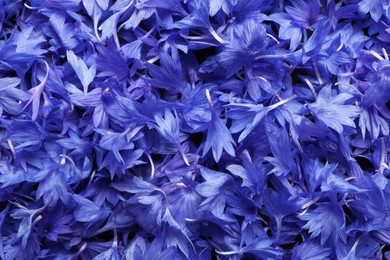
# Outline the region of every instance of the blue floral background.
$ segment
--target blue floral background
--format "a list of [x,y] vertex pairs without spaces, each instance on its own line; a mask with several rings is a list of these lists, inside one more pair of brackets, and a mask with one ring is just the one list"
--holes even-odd
[[389,127],[390,119],[390,0],[291,0],[287,1],[245,0],[0,0],[0,259],[7,259],[279,259],[389,259],[390,239]]

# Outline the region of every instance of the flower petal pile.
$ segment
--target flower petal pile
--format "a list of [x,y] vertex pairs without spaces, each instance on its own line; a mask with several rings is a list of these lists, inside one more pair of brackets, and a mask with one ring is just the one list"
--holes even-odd
[[292,0],[286,1],[248,0],[0,0],[0,259],[352,259],[387,259],[390,242],[390,136],[390,2],[386,0]]

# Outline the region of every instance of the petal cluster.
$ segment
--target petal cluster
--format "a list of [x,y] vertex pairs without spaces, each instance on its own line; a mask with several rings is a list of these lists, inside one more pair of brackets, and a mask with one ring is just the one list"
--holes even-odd
[[260,0],[0,0],[0,259],[387,259],[390,240],[389,126],[390,120],[390,4],[388,0],[308,0],[272,1]]

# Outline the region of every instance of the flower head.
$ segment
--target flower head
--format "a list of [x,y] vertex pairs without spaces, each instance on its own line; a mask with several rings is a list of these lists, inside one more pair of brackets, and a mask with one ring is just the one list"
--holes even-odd
[[362,106],[367,107],[374,105],[378,106],[382,105],[390,100],[390,96],[389,92],[390,88],[390,61],[386,59],[382,60],[376,61],[372,64],[373,70],[367,76],[367,81],[370,82],[369,88],[367,90],[364,94],[362,101]]
[[256,57],[266,50],[268,45],[269,40],[267,37],[265,28],[260,22],[254,19],[249,19],[243,21],[232,28],[231,31],[230,41],[222,47],[222,52],[217,55],[216,59],[218,64],[227,69],[227,76],[229,77],[242,67],[253,63]]

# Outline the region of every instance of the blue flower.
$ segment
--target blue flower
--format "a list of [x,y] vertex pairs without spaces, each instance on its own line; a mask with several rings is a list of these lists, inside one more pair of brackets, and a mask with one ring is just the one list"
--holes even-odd
[[369,12],[372,19],[376,22],[378,22],[382,16],[383,10],[383,6],[382,1],[378,0],[369,1],[367,0],[363,0],[358,3],[359,7],[359,9],[362,13],[366,14]]
[[210,16],[215,16],[221,9],[224,13],[228,14],[231,12],[232,8],[236,3],[236,1],[234,0],[227,0],[229,1],[221,0],[210,0],[210,13],[209,11]]
[[273,169],[268,172],[268,174],[274,174],[278,176],[282,175],[286,175],[290,173],[296,171],[296,164],[294,159],[295,151],[292,150],[291,146],[291,142],[286,131],[275,128],[268,133],[269,142],[271,150],[273,157],[264,157],[264,160],[268,161],[273,165]]
[[[209,1],[195,0],[189,2],[188,6],[192,12],[175,23],[173,27],[181,29],[202,28],[207,29],[211,36],[220,43],[225,43],[225,41],[215,30],[210,21],[209,16],[210,8]],[[201,38],[202,40],[205,38]]]
[[108,260],[110,259],[115,260],[119,260],[120,258],[120,256],[118,252],[118,244],[117,237],[117,233],[114,229],[115,235],[115,236],[111,247],[107,250],[95,256],[93,259],[101,259]]
[[118,203],[119,199],[116,192],[111,186],[110,178],[106,175],[102,173],[95,173],[95,176],[94,174],[95,179],[82,194],[83,196],[88,198],[92,198],[94,203],[99,206],[103,206],[103,204],[108,203],[115,206]]
[[274,258],[281,257],[283,254],[281,250],[272,246],[273,240],[264,238],[260,238],[245,246],[236,251],[224,252],[216,251],[218,254],[223,256],[226,255],[237,255],[241,257],[249,256],[252,255],[263,258],[264,257],[270,258]]
[[318,59],[319,70],[321,71],[321,75],[324,76],[329,77],[329,74],[333,74],[335,75],[340,74],[342,70],[341,68],[347,64],[351,62],[351,59],[347,53],[339,49],[344,45],[341,41],[341,37],[338,37],[332,42],[328,48],[324,49],[324,48],[319,52]]
[[332,97],[332,89],[329,85],[322,88],[318,95],[317,99],[315,103],[309,104],[309,107],[315,117],[322,121],[326,125],[340,134],[342,134],[346,125],[355,129],[356,126],[353,120],[355,118],[359,115],[361,110],[357,107],[353,105],[349,105],[343,104],[354,97],[353,95],[346,93],[341,93]]
[[99,143],[101,147],[114,154],[115,158],[118,162],[124,163],[124,158],[123,160],[121,153],[120,155],[120,151],[125,150],[129,150],[134,148],[134,144],[130,141],[132,137],[133,137],[139,132],[140,128],[136,128],[134,129],[128,129],[123,132],[119,133],[114,132],[110,131],[104,131],[98,130],[98,133],[99,132],[103,135]]
[[307,40],[307,29],[311,30],[315,29],[317,22],[323,18],[320,15],[320,7],[318,1],[313,0],[307,1],[297,0],[291,1],[293,6],[285,6],[286,13],[274,13],[270,15],[270,19],[274,21],[280,25],[279,33],[279,37],[284,40],[290,40],[290,45],[289,49],[293,51],[297,49],[301,42],[303,36],[305,41]]
[[21,31],[13,30],[11,36],[7,39],[0,42],[0,64],[3,69],[11,69],[15,70],[20,78],[23,78],[25,74],[31,66],[33,62],[40,59],[43,54],[47,52],[46,50],[41,48],[43,43],[45,42],[45,38],[40,34],[35,32],[33,26],[30,26]]
[[217,162],[219,161],[222,155],[224,149],[230,156],[235,156],[233,145],[234,145],[234,141],[230,133],[222,119],[217,115],[214,109],[209,90],[206,88],[206,96],[208,100],[210,108],[212,111],[212,117],[210,122],[206,139],[203,150],[203,155],[204,157],[211,147],[214,160]]
[[232,174],[242,179],[242,183],[241,186],[249,188],[251,196],[262,193],[266,186],[265,183],[266,179],[263,172],[262,173],[262,168],[258,167],[255,163],[251,161],[247,153],[242,156],[243,165],[238,164],[234,164],[230,165],[226,168]]
[[368,39],[369,41],[369,37],[365,36],[363,32],[358,28],[354,28],[351,24],[347,24],[340,30],[341,42],[339,46],[338,47],[339,50],[341,45],[343,50],[343,48],[345,48],[347,53],[352,57],[354,58],[358,58],[359,54],[363,51],[364,45],[364,44]]
[[32,120],[34,121],[37,119],[39,110],[40,110],[40,104],[41,98],[44,94],[44,87],[46,84],[50,71],[49,65],[45,62],[44,62],[46,69],[44,76],[45,75],[39,84],[29,90],[30,96],[29,100],[25,106],[23,107],[25,108],[30,104],[32,104]]
[[0,81],[0,117],[4,111],[10,114],[15,115],[19,113],[22,108],[20,101],[22,102],[26,101],[29,97],[27,93],[15,87],[20,84],[20,79],[16,78],[2,78]]
[[67,58],[69,63],[75,72],[83,87],[84,93],[85,95],[88,91],[89,84],[93,81],[93,80],[96,74],[96,66],[94,62],[89,68],[88,68],[84,61],[80,58],[75,55],[73,51],[67,51]]
[[234,104],[229,104],[230,109],[227,113],[227,116],[233,120],[231,129],[230,130],[233,134],[243,130],[239,137],[238,142],[240,142],[246,138],[257,126],[268,113],[279,106],[288,102],[297,96],[291,96],[290,98],[284,99],[279,102],[266,107],[262,103],[258,104],[248,104],[244,103]]
[[367,131],[370,135],[372,140],[373,139],[377,139],[378,138],[380,134],[385,136],[389,134],[389,126],[385,119],[381,117],[376,107],[370,107],[368,108],[363,110],[361,115],[359,118],[359,125],[361,129],[363,139],[364,137],[365,139]]
[[327,247],[325,247],[319,243],[318,239],[311,239],[305,241],[299,245],[295,247],[294,248],[292,254],[292,258],[301,260],[308,259],[331,259],[330,257],[332,253],[332,249]]
[[[9,203],[2,211],[0,214],[0,234],[3,238],[2,232],[3,227],[3,223],[7,213],[8,213],[10,207]],[[3,239],[0,242],[0,257],[3,259],[5,259],[4,253],[3,240]]]
[[273,233],[273,236],[276,241],[281,241],[285,240],[289,233],[287,225],[283,226],[283,220],[290,215],[294,215],[300,208],[301,204],[298,200],[298,197],[294,197],[294,195],[289,193],[284,190],[275,191],[268,188],[264,193],[263,201],[264,205],[263,211],[270,219],[270,226]]
[[254,19],[248,19],[236,25],[231,29],[230,41],[222,47],[222,52],[215,57],[218,64],[227,69],[227,77],[231,76],[244,66],[250,65],[254,62],[255,58],[265,51],[267,49],[269,40],[268,40],[266,31],[263,25],[258,21]]
[[303,161],[303,174],[306,181],[308,183],[307,188],[310,193],[314,193],[321,184],[324,181],[334,172],[337,166],[338,165],[332,164],[328,164],[330,163],[323,164],[317,160],[311,160],[307,159]]
[[300,43],[301,43],[303,35],[302,28],[297,24],[295,24],[291,22],[291,18],[288,14],[282,13],[274,13],[269,16],[269,20],[270,19],[280,25],[279,33],[279,37],[284,40],[290,40],[290,45],[289,49],[292,51],[296,50]]
[[164,247],[173,247],[179,249],[188,259],[190,256],[190,251],[192,254],[196,252],[193,244],[191,240],[187,234],[185,229],[178,224],[174,218],[170,214],[169,210],[166,210],[162,218],[161,230],[160,236],[163,242]]
[[181,65],[177,51],[172,51],[172,56],[164,51],[160,53],[160,60],[161,66],[157,66],[150,63],[146,64],[147,67],[152,77],[151,79],[145,79],[147,83],[159,88],[163,88],[167,90],[173,94],[178,93],[182,87],[182,69]]
[[111,208],[104,205],[100,207],[93,202],[77,194],[72,194],[72,199],[76,202],[76,206],[73,212],[74,220],[81,223],[80,228],[82,236],[89,237],[93,236],[99,229],[103,227],[104,222],[106,221],[109,216],[111,212]]
[[371,83],[369,87],[365,92],[361,103],[363,107],[368,107],[373,105],[380,106],[387,102],[390,98],[389,94],[390,84],[390,61],[382,58],[382,60],[372,63],[373,71],[367,74],[367,81]]
[[[97,43],[96,46],[97,54],[97,58],[96,62],[97,70],[100,71],[100,76],[107,76],[111,77],[120,81],[126,80],[130,73],[128,69],[128,64],[123,56],[120,52],[116,49],[112,40],[107,40],[107,46]],[[94,63],[90,66],[90,70],[93,69]]]
[[53,208],[49,211],[45,211],[42,215],[42,219],[37,223],[36,228],[36,232],[41,236],[46,238],[51,241],[58,242],[63,239],[61,236],[68,238],[73,231],[71,227],[74,224],[72,215],[67,212],[63,205],[59,203]]
[[320,244],[323,245],[327,242],[328,238],[330,240],[332,245],[337,245],[337,243],[344,242],[346,238],[345,237],[344,228],[345,230],[345,214],[339,203],[329,202],[318,206],[315,210],[311,210],[300,216],[301,219],[307,221],[303,228],[308,230],[313,238],[320,236]]
[[49,21],[51,29],[43,30],[45,34],[52,38],[51,43],[53,47],[58,49],[62,48],[67,49],[75,49],[80,43],[79,39],[74,35],[76,34],[75,29],[77,28],[74,23],[66,23],[66,15],[59,13],[55,12],[50,15]]
[[387,183],[388,183],[387,179],[380,176],[376,176],[377,178],[373,180],[371,179],[361,179],[367,182],[366,186],[369,190],[368,192],[357,194],[355,199],[350,202],[351,207],[358,212],[364,215],[358,216],[359,220],[370,224],[366,226],[371,230],[382,232],[384,229],[385,235],[389,227],[388,220],[388,214],[387,210],[389,207],[386,197],[389,192]]
[[218,217],[222,215],[224,210],[226,201],[224,192],[230,184],[231,184],[232,180],[231,176],[218,172],[212,171],[206,168],[201,171],[202,176],[205,180],[205,181],[196,186],[195,190],[202,196],[207,199],[203,200],[200,206],[200,209],[207,212],[208,211],[212,213]]
[[96,221],[101,220],[105,220],[107,217],[110,211],[106,209],[102,208],[101,208],[94,203],[87,199],[86,199],[79,195],[73,193],[72,197],[74,200],[78,205],[74,212],[75,220],[82,222]]
[[164,118],[159,115],[155,115],[155,120],[157,124],[157,129],[161,135],[178,148],[186,164],[189,165],[188,159],[187,158],[180,144],[180,133],[178,117],[175,110],[175,117],[168,109],[164,109]]
[[70,196],[69,192],[69,188],[63,175],[63,172],[59,171],[55,172],[49,173],[43,181],[41,181],[37,190],[37,199],[43,197],[44,203],[52,207],[57,204],[57,201],[60,200],[65,204],[69,203]]
[[51,9],[63,10],[64,8],[76,11],[80,9],[80,1],[76,0],[77,1],[71,0],[60,1],[58,0],[50,0],[46,1],[40,5],[38,5],[39,3],[39,1],[37,1],[37,5],[39,6],[34,5],[30,7],[28,6],[26,6],[33,10],[37,10],[44,9],[52,11]]
[[137,235],[133,240],[126,250],[126,258],[133,259],[154,259],[163,258],[161,259],[167,258],[178,257],[176,251],[175,247],[162,248],[162,244],[163,242],[160,238],[156,238],[149,242],[147,238]]
[[303,28],[308,29],[312,29],[312,28],[320,18],[319,16],[320,14],[320,6],[318,1],[314,0],[312,0],[305,2],[301,0],[292,0],[291,2],[293,6],[286,6],[285,8],[287,13],[291,16],[292,20],[291,22],[292,24],[296,24]]
[[207,129],[208,123],[211,119],[211,113],[205,92],[206,87],[207,88],[211,86],[199,84],[194,88],[186,88],[182,99],[183,105],[183,118],[190,129],[187,129],[183,127],[186,131],[190,132],[194,132],[203,131]]
[[185,224],[186,219],[196,219],[200,216],[200,212],[198,210],[200,204],[202,200],[199,194],[195,190],[194,186],[188,186],[177,190],[171,193],[168,199],[170,207],[170,211],[172,215],[175,219],[181,226]]
[[15,203],[16,208],[10,215],[14,220],[20,220],[17,230],[16,236],[13,240],[13,244],[18,244],[22,250],[21,254],[27,254],[36,255],[39,251],[39,247],[36,235],[34,234],[33,229],[37,222],[42,219],[42,215],[38,215],[45,209],[45,206],[37,207],[39,205],[33,205],[36,207],[31,209]]
[[342,243],[340,246],[336,248],[336,253],[338,258],[342,259],[365,258],[369,257],[379,251],[379,247],[380,245],[373,239],[369,237],[371,236],[364,234],[363,234],[359,236],[352,237],[348,240],[346,244]]
[[[330,27],[329,21],[325,19],[319,21],[313,33],[304,44],[303,46],[304,56],[302,60],[304,64],[313,57],[315,57],[320,51],[326,39],[326,38],[329,34],[331,28]],[[318,74],[317,76],[316,74],[317,78],[319,78]],[[315,64],[315,62],[313,66],[317,65]]]

